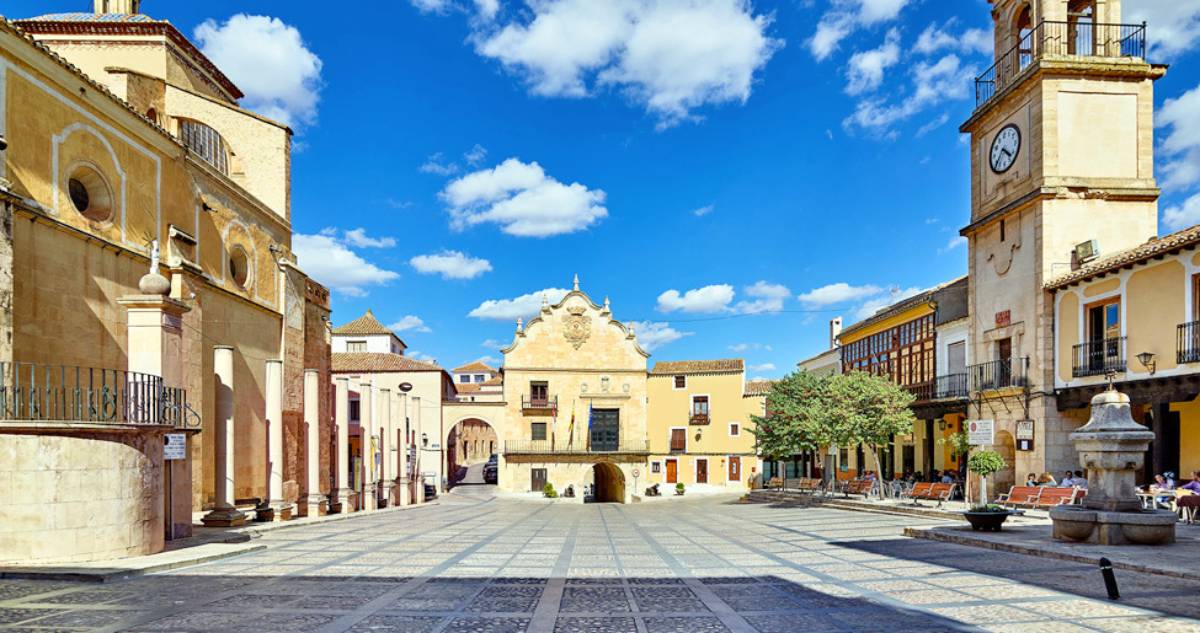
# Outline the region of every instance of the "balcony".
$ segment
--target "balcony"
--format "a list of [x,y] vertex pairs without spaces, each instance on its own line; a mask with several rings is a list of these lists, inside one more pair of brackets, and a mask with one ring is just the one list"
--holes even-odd
[[1032,29],[1014,46],[998,58],[995,64],[975,80],[977,110],[1014,82],[1022,73],[1037,60],[1048,57],[1095,58],[1144,58],[1146,50],[1146,24],[1101,24],[1086,22],[1043,21]]
[[708,413],[693,413],[689,418],[689,425],[696,426],[700,426],[709,425],[711,421]]
[[1014,388],[1021,388],[1027,386],[1027,373],[1029,358],[1018,358],[1002,359],[979,364],[968,367],[969,390],[978,392]]
[[577,439],[572,442],[565,441],[555,442],[548,440],[532,440],[504,441],[504,454],[509,455],[577,455],[616,454],[649,454],[648,441],[644,439],[636,440],[621,440],[615,443],[607,443],[602,446],[590,446],[586,439]]
[[185,389],[164,387],[162,377],[119,370],[13,362],[0,362],[0,421],[64,422],[127,425],[168,426],[179,428],[200,428],[200,416],[187,405]]
[[915,396],[916,402],[927,402],[941,400],[949,400],[964,399],[968,397],[968,373],[957,373],[938,377],[934,380],[904,387]]
[[1075,378],[1102,375],[1112,372],[1125,372],[1127,368],[1126,355],[1126,337],[1113,337],[1086,342],[1073,346],[1073,364],[1072,373]]
[[1192,322],[1180,324],[1177,329],[1177,361],[1179,364],[1200,362],[1200,321],[1194,321]]
[[552,397],[531,395],[522,397],[522,410],[525,415],[554,415],[557,410],[557,396]]

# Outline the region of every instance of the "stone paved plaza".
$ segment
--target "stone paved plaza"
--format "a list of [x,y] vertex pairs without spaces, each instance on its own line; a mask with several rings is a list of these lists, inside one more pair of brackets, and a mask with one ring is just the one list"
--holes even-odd
[[736,504],[731,497],[668,499],[633,505],[573,505],[449,494],[437,505],[271,532],[259,539],[268,549],[170,573],[105,584],[0,580],[0,631],[375,631],[493,633],[536,631],[568,633],[664,633],[838,631],[1200,631],[1200,583],[1120,572],[1123,601],[1108,602],[1098,572],[1090,566],[903,538],[901,526],[930,523],[919,519],[818,508],[786,508]]

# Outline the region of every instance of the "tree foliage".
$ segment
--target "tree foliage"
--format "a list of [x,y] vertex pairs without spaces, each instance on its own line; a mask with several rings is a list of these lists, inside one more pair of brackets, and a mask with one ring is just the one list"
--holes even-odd
[[767,415],[752,417],[756,428],[752,429],[764,457],[777,459],[827,446],[847,447],[862,444],[874,446],[889,443],[893,434],[911,433],[915,419],[909,407],[913,400],[913,395],[884,378],[860,372],[838,375],[817,375],[802,371],[791,374],[774,384],[767,397]]
[[968,469],[984,478],[1006,468],[1006,462],[1000,454],[991,450],[978,450],[971,453],[968,462]]

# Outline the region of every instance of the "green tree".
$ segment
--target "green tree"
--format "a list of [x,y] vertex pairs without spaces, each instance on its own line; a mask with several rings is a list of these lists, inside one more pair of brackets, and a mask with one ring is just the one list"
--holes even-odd
[[[911,432],[915,419],[909,407],[914,398],[910,393],[883,377],[857,372],[842,375],[820,376],[805,372],[796,372],[775,383],[767,398],[767,417],[753,416],[756,428],[751,430],[758,439],[760,450],[765,457],[777,459],[805,451],[817,450],[824,446],[847,447],[863,444],[875,447],[891,442],[892,435]],[[882,471],[878,450],[874,450],[877,473]]]
[[1004,469],[1007,464],[1000,454],[991,450],[979,450],[971,453],[967,466],[968,470],[980,476],[981,496],[979,507],[987,507],[986,478],[991,475]]

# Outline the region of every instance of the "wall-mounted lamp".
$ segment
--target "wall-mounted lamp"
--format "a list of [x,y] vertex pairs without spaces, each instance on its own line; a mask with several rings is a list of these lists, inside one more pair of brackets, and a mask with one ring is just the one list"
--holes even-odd
[[424,433],[422,433],[421,437],[422,443],[422,447],[427,447],[429,443],[428,434]]
[[1149,371],[1150,375],[1154,375],[1156,371],[1156,365],[1155,354],[1150,352],[1142,352],[1137,355],[1137,358],[1141,365]]
[[2,151],[6,150],[8,146],[6,138],[2,135],[0,135],[0,151]]
[[946,420],[942,419],[938,421],[938,423],[939,431],[944,432],[946,429],[947,423],[946,425]]

